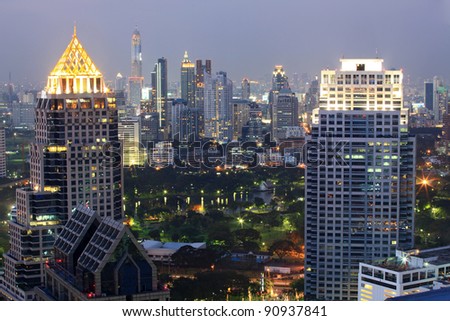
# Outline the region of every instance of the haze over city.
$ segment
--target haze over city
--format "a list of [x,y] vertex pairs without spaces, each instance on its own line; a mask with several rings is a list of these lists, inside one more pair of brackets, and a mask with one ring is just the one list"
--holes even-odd
[[14,81],[29,80],[34,83],[43,81],[64,48],[76,21],[80,38],[107,79],[113,79],[118,71],[127,76],[130,71],[129,37],[137,25],[142,35],[143,69],[144,77],[148,79],[156,58],[164,56],[169,60],[169,80],[178,80],[179,64],[186,49],[193,59],[213,59],[216,70],[226,70],[232,80],[239,81],[244,77],[258,79],[270,73],[274,64],[282,64],[288,73],[308,73],[315,76],[325,67],[336,68],[339,57],[383,57],[387,68],[403,68],[406,74],[425,79],[437,75],[444,76],[450,74],[450,65],[445,63],[450,55],[450,41],[448,34],[450,27],[450,2],[446,0],[410,0],[362,2],[355,0],[335,1],[331,0],[305,1],[229,0],[225,2],[198,0],[145,1],[141,0],[126,1],[82,0],[74,2],[50,0],[34,1],[19,1],[0,0],[2,39],[0,80],[6,81],[10,71]]

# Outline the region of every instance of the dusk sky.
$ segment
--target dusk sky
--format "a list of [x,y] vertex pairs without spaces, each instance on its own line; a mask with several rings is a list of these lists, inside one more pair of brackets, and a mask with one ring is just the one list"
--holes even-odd
[[275,64],[282,64],[289,76],[294,72],[315,75],[325,68],[336,68],[342,56],[349,58],[368,58],[378,56],[385,59],[385,68],[403,68],[405,72],[413,77],[430,78],[436,74],[450,79],[450,0],[382,0],[372,1],[350,0],[103,0],[79,0],[75,1],[55,0],[0,0],[1,47],[0,52],[0,81],[6,81],[11,70],[14,81],[22,81],[26,78],[34,82],[43,82],[70,41],[75,20],[77,25],[78,37],[98,67],[109,80],[113,79],[118,72],[128,76],[130,72],[130,49],[131,35],[136,25],[141,33],[144,75],[147,83],[156,58],[165,56],[169,61],[169,81],[179,81],[179,68],[184,51],[188,50],[191,59],[213,59],[213,72],[222,70],[227,71],[230,78],[238,83],[245,76],[251,79],[259,79],[272,71]]

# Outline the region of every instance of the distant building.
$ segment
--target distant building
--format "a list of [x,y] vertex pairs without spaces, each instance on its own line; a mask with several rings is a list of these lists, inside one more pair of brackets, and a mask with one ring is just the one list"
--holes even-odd
[[4,127],[0,127],[0,178],[5,177],[6,177],[6,144],[5,129]]
[[122,91],[124,91],[126,86],[126,80],[122,75],[121,73],[118,73],[115,80],[114,87],[115,92]]
[[250,106],[248,120],[246,124],[242,128],[242,141],[247,142],[247,141],[252,142],[262,143],[264,141],[265,127],[263,123],[263,113],[261,109],[256,103],[251,103]]
[[140,117],[129,117],[121,119],[118,125],[119,134],[119,139],[122,145],[122,163],[124,167],[135,166],[140,166],[144,164],[145,158],[145,149],[141,148],[142,147],[140,137],[141,133],[140,126]]
[[152,84],[152,102],[153,110],[158,113],[159,119],[159,127],[160,139],[168,139],[169,132],[167,127],[168,125],[167,117],[168,111],[168,80],[167,59],[163,57],[158,59],[157,63],[155,64],[154,69],[151,75]]
[[247,78],[244,78],[242,81],[241,85],[242,89],[241,98],[243,100],[249,100],[250,98],[251,91],[250,82]]
[[163,141],[155,144],[155,146],[150,151],[150,158],[149,160],[150,166],[157,168],[161,168],[173,165],[174,161],[174,149],[171,142]]
[[195,64],[190,61],[188,55],[187,50],[184,55],[183,59],[181,63],[181,98],[186,102],[188,107],[195,107],[195,89],[196,85],[195,76]]
[[135,107],[136,111],[135,115],[140,115],[140,104],[142,97],[142,89],[144,80],[142,72],[142,62],[141,41],[141,37],[140,33],[136,28],[132,34],[131,43],[131,74],[129,78],[129,92],[128,99],[131,106]]
[[236,141],[242,138],[242,130],[244,126],[248,123],[249,119],[250,107],[250,103],[248,100],[240,99],[234,99],[231,101],[232,107],[232,126],[233,130],[232,141]]
[[423,250],[396,251],[396,256],[377,260],[371,263],[360,263],[358,277],[358,300],[363,301],[380,301],[396,297],[426,292],[440,289],[446,287],[450,287],[450,246],[435,248]]
[[296,96],[289,88],[284,88],[277,92],[274,92],[274,96],[272,108],[272,133],[274,138],[277,139],[286,138],[286,127],[299,126],[299,117],[298,119],[299,111],[298,99]]
[[85,206],[79,205],[67,223],[62,229],[54,245],[55,258],[45,263],[45,286],[35,288],[37,300],[44,301],[83,301],[87,300],[100,301],[164,301],[169,300],[169,291],[164,291],[158,288],[156,267],[143,248],[136,240],[130,228],[121,222],[108,218],[102,218]]
[[432,82],[428,81],[424,83],[424,89],[425,107],[430,111],[433,116],[435,125],[442,124],[443,116],[446,113],[448,105],[448,90],[441,79],[435,75]]
[[214,107],[213,84],[212,77],[211,60],[205,60],[204,65],[202,60],[196,60],[196,80],[195,103],[195,107],[199,109],[200,113],[199,120],[200,127],[199,134],[201,138],[207,137],[208,138],[215,137],[218,130],[215,126],[216,124],[215,119],[219,117],[214,114]]
[[185,246],[189,246],[195,249],[206,249],[206,243],[202,242],[193,243],[171,242],[164,243],[159,241],[151,240],[144,240],[141,244],[144,249],[151,260],[155,262],[171,262],[172,255],[176,253],[181,248]]
[[159,141],[159,114],[155,112],[151,112],[149,113],[144,113],[140,115],[141,121],[141,142],[144,147],[147,148],[150,146],[149,144]]
[[19,128],[34,129],[35,123],[35,103],[31,103],[33,104],[17,103],[16,102],[11,104],[12,118],[12,123],[14,127]]
[[191,142],[196,141],[199,137],[199,108],[192,108],[187,106],[187,102],[181,99],[177,99],[172,102],[171,123],[171,140],[177,140],[181,142]]

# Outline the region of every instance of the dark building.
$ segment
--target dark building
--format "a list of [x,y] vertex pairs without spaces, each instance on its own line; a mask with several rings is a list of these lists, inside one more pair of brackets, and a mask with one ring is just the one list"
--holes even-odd
[[105,300],[110,301],[153,300],[169,300],[169,291],[158,290],[156,267],[150,259],[141,244],[139,244],[128,226],[109,218],[102,218],[86,206],[80,205],[74,212],[56,240],[54,247],[54,259],[46,262],[45,267],[45,286],[35,289],[37,300],[52,301]]

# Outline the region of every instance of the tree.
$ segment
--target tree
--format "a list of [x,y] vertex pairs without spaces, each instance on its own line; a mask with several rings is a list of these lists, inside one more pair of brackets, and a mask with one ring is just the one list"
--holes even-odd
[[186,300],[191,301],[195,300],[198,296],[197,285],[197,280],[183,277],[181,277],[174,280],[172,285],[170,294],[171,296],[171,300],[178,301]]
[[260,208],[264,206],[265,204],[264,200],[263,199],[259,197],[255,197],[254,200],[254,202],[255,206]]
[[276,241],[270,246],[269,251],[275,254],[279,257],[280,260],[284,260],[282,259],[291,252],[293,251],[297,252],[298,250],[294,243],[292,241],[286,240],[280,240]]
[[260,232],[254,229],[250,228],[245,228],[247,229],[239,229],[233,232],[236,238],[236,239],[242,243],[246,242],[250,242],[259,240],[261,237]]

